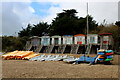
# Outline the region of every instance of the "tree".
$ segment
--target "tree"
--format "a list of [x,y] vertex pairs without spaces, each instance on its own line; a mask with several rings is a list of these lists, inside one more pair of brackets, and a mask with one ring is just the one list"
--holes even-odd
[[48,35],[49,26],[46,22],[44,23],[45,22],[41,22],[38,24],[34,25],[34,26],[31,31],[31,35],[34,36],[39,36]]
[[24,37],[25,36],[30,37],[31,35],[31,31],[32,27],[29,23],[27,27],[25,30],[22,26],[22,29],[18,34],[19,37]]
[[22,30],[18,33],[19,37],[21,37],[28,36],[26,37],[35,36],[39,36],[48,35],[49,26],[46,22],[44,23],[45,22],[41,22],[35,25],[34,23],[32,27],[29,23],[26,29],[22,28]]
[[[68,10],[63,10],[63,12],[62,13],[58,13],[56,18],[53,20],[50,28],[50,33],[49,31],[50,35],[62,35],[60,36],[65,35],[70,35],[81,34],[79,33],[84,34],[86,33],[86,19],[88,18],[84,17],[86,18],[80,17],[80,18],[77,16],[76,15],[77,11],[75,9],[72,9]],[[91,16],[88,17],[89,23],[90,31],[94,29],[96,29],[97,26],[96,21],[95,22]]]
[[116,21],[116,23],[115,24],[120,27],[120,21]]

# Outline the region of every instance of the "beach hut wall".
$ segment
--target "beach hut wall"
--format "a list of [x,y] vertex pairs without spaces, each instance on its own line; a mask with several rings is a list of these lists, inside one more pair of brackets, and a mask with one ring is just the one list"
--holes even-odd
[[59,44],[60,46],[61,42],[61,36],[54,36],[50,37],[52,38],[52,45],[58,45]]
[[85,35],[81,34],[76,34],[78,35],[74,35],[74,44],[85,44]]
[[73,36],[71,35],[64,35],[63,38],[63,44],[73,44]]
[[40,37],[36,36],[32,36],[31,38],[30,36],[32,46],[36,46],[40,45]]
[[98,34],[100,35],[100,39],[101,49],[108,49],[109,44],[110,45],[113,45],[113,42],[112,33],[100,33],[102,34]]
[[41,45],[50,45],[50,36],[42,36],[41,39]]
[[98,34],[88,34],[87,37],[87,44],[98,44]]

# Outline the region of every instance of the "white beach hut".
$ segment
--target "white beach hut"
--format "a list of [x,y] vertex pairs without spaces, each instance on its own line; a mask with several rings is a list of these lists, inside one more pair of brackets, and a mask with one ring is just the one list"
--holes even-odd
[[52,39],[52,45],[60,45],[61,43],[61,36],[56,35],[51,37]]
[[71,35],[65,35],[61,38],[63,38],[63,44],[73,44],[73,36]]
[[85,35],[81,34],[76,34],[78,35],[74,35],[74,44],[85,44]]

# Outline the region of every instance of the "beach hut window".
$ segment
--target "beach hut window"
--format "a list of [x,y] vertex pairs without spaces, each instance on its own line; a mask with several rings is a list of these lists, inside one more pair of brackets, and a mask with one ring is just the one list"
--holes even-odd
[[95,43],[95,38],[96,37],[92,36],[90,38],[90,43]]

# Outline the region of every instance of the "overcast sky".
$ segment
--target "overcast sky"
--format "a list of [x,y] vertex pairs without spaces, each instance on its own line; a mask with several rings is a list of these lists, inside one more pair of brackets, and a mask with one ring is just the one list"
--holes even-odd
[[[15,35],[15,31],[17,34],[21,29],[22,31],[22,27],[26,28],[28,23],[33,24],[37,24],[37,23],[42,21],[46,22],[51,23],[52,19],[53,19],[57,16],[56,13],[58,13],[62,12],[63,9],[76,9],[78,13],[77,12],[77,16],[81,17],[85,17],[86,15],[86,4],[87,0],[85,1],[80,0],[76,0],[76,3],[75,0],[53,0],[55,1],[51,0],[37,1],[37,0],[33,2],[33,0],[28,0],[15,2],[17,1],[13,0],[12,1],[11,3],[9,0],[4,0],[4,2],[2,2],[2,7],[0,2],[0,9],[2,9],[2,11],[0,11],[0,18],[2,15],[2,18],[0,22],[2,22],[2,35]],[[104,18],[108,24],[111,23],[115,23],[118,19],[118,0],[115,1],[109,0],[109,2],[104,0],[105,1],[101,1],[89,0],[88,3],[89,8],[88,11],[89,15],[91,15],[99,24],[103,22]]]

